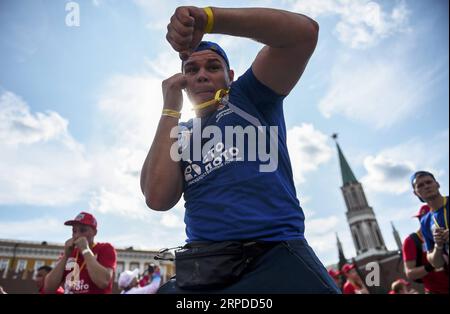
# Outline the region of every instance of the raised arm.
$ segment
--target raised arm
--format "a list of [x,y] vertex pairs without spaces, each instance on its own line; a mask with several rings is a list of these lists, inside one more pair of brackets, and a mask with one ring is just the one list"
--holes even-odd
[[446,262],[448,263],[449,262],[445,260],[443,251],[443,247],[445,243],[448,243],[448,230],[449,229],[445,230],[441,228],[436,228],[433,232],[433,239],[435,244],[433,248],[427,252],[427,258],[429,262],[432,266],[436,268],[440,268],[443,267]]
[[[171,147],[178,140],[175,138],[171,138],[170,133],[178,124],[178,119],[168,116],[161,116],[154,140],[144,163],[141,173],[141,189],[145,197],[147,206],[154,210],[163,211],[168,210],[174,206],[181,197],[183,189],[183,180],[179,161],[175,161],[171,158],[170,153]],[[164,108],[177,111],[181,111],[182,105],[182,94],[181,90],[185,87],[186,81],[183,74],[179,73],[164,81],[162,84],[164,103]]]
[[290,92],[300,78],[317,43],[319,26],[315,21],[303,15],[281,10],[261,8],[237,9],[225,9],[213,8],[215,20],[214,33],[218,33],[250,38],[266,45],[259,53],[253,63],[252,68],[256,77],[264,84],[279,94],[286,95]]
[[[257,78],[264,84],[279,94],[287,95],[295,85],[301,76],[317,44],[319,27],[315,21],[303,15],[281,10],[264,8],[241,8],[237,9],[217,8],[212,8],[214,23],[211,33],[224,34],[234,36],[250,38],[266,45],[259,53],[253,63],[252,68]],[[208,16],[203,8],[191,7],[178,7],[168,27],[167,39],[174,49],[179,52],[182,59],[186,59],[202,39],[207,24]]]

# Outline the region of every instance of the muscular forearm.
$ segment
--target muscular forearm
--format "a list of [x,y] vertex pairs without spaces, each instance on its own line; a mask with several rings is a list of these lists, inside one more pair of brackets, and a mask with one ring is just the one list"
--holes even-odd
[[262,8],[242,8],[236,9],[212,8],[214,15],[214,22],[213,33],[217,33],[243,37],[251,38],[268,46],[275,48],[288,48],[297,46],[306,41],[314,41],[317,39],[318,25],[315,21],[303,15],[281,10]]
[[154,139],[150,150],[144,163],[141,175],[141,187],[142,191],[145,196],[147,204],[150,208],[157,210],[167,210],[174,206],[180,198],[182,191],[182,179],[179,162],[171,159],[170,152],[171,147],[176,143],[177,139],[170,137],[170,133],[173,128],[177,126],[178,120],[172,117],[162,116]]
[[96,259],[93,254],[88,253],[83,256],[86,262],[86,268],[89,274],[90,279],[94,282],[95,285],[101,289],[107,288],[112,279],[113,274],[112,270],[101,265]]
[[63,279],[64,271],[67,260],[67,256],[63,256],[61,259],[53,269],[49,272],[45,278],[44,285],[44,291],[47,293],[54,293],[58,288],[60,286]]

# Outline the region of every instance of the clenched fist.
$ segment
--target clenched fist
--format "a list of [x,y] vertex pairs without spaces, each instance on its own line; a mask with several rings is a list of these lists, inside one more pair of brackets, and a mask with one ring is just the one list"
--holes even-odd
[[185,61],[192,53],[201,41],[203,37],[207,23],[207,13],[202,9],[197,7],[189,6],[187,7],[178,7],[172,16],[170,22],[167,27],[167,33],[166,38],[175,51],[179,52],[180,58]]
[[75,246],[81,251],[82,251],[89,247],[89,244],[86,237],[80,237],[74,241]]
[[187,84],[187,80],[184,74],[178,73],[167,79],[162,82],[163,97],[164,103],[164,108],[167,109],[173,109],[171,110],[181,111],[183,103],[182,89],[186,88]]

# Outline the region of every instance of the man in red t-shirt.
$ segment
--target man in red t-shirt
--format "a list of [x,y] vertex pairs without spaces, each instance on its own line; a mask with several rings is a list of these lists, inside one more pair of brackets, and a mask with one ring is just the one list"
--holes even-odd
[[47,265],[43,265],[36,270],[36,274],[34,277],[34,281],[35,281],[38,288],[39,295],[40,294],[50,294],[48,293],[57,294],[64,294],[64,289],[60,286],[54,291],[53,292],[45,293],[44,288],[44,284],[45,278],[47,275],[52,269],[52,267]]
[[364,285],[362,281],[362,279],[358,274],[355,268],[355,264],[345,264],[342,268],[342,272],[345,276],[347,280],[346,281],[343,286],[343,294],[367,294],[369,293],[367,289]]
[[[406,276],[411,280],[415,280],[416,282],[423,283],[426,293],[440,294],[442,293],[449,294],[449,279],[447,274],[444,270],[438,271],[427,261],[427,252],[424,246],[424,241],[420,228],[416,233],[412,233],[404,240],[402,248]],[[420,209],[417,215],[413,216],[420,219],[429,212],[430,208],[428,205],[423,205]]]
[[72,226],[72,237],[66,241],[64,255],[53,270],[48,274],[45,280],[45,292],[54,291],[63,282],[65,293],[72,294],[104,294],[112,292],[113,276],[116,266],[116,252],[113,246],[108,243],[95,243],[94,238],[97,233],[97,222],[93,215],[82,211],[74,220],[67,221],[63,224]]

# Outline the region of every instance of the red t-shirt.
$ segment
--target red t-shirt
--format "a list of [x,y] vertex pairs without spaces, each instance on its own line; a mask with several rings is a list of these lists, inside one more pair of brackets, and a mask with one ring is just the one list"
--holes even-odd
[[[71,257],[67,261],[64,273],[64,289],[66,294],[106,294],[112,292],[113,279],[112,278],[107,288],[101,289],[94,284],[89,275],[86,264],[82,255],[77,249],[73,250]],[[116,252],[113,246],[108,243],[98,243],[91,249],[99,263],[106,268],[110,268],[114,271],[116,267]]]
[[[432,271],[422,278],[425,290],[429,292],[436,293],[442,293],[449,294],[449,281],[448,274],[444,271],[440,271],[438,272]],[[409,261],[416,261],[416,256],[417,256],[415,243],[412,237],[408,236],[404,241],[402,248],[403,254],[403,258],[404,262]],[[422,265],[428,264],[427,258],[426,249],[422,240]]]

